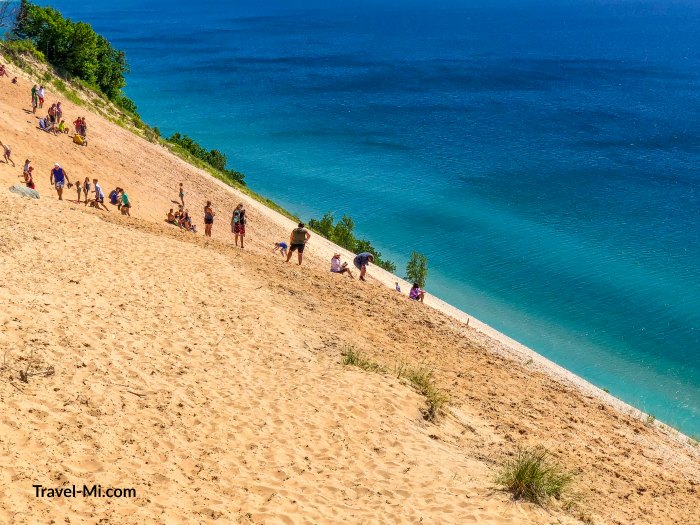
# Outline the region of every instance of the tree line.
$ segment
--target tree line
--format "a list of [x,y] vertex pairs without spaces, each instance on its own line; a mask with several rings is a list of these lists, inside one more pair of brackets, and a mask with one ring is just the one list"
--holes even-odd
[[[374,257],[374,264],[392,273],[396,273],[397,268],[395,263],[382,257],[381,253],[368,241],[356,238],[354,231],[355,224],[351,216],[343,215],[337,222],[332,212],[326,212],[321,219],[310,219],[308,225],[312,230],[338,245],[356,254],[364,252],[371,253]],[[428,272],[427,258],[423,255],[414,251],[406,267],[406,277],[410,282],[418,283],[420,287],[424,287]]]

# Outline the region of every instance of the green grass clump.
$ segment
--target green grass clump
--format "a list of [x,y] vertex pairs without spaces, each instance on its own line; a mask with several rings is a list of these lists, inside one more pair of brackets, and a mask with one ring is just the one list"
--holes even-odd
[[426,407],[423,411],[424,418],[429,421],[434,421],[444,412],[444,408],[450,397],[436,386],[432,371],[424,367],[414,368],[410,367],[403,363],[399,363],[395,369],[397,377],[405,379],[426,399]]
[[516,452],[515,457],[507,461],[496,477],[496,483],[512,494],[514,500],[523,499],[539,505],[544,505],[551,496],[558,499],[567,491],[573,481],[573,475],[563,469],[558,465],[550,460],[548,451],[540,446],[533,448],[519,448]]
[[356,366],[366,371],[375,372],[384,372],[386,369],[377,363],[373,362],[368,359],[360,352],[355,351],[353,348],[348,348],[343,354],[343,359],[342,363],[345,365]]

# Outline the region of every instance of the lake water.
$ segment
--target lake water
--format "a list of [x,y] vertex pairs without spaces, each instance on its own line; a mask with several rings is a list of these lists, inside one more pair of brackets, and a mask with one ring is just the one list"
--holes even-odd
[[343,2],[331,7],[315,1],[95,1],[78,3],[61,0],[50,3],[72,18],[88,22],[127,54],[132,68],[126,93],[136,101],[145,120],[168,134],[179,131],[229,155],[232,167],[247,174],[248,185],[303,218],[319,217],[326,211],[353,216],[360,234],[403,269],[412,249],[427,254],[430,267],[428,290],[622,399],[691,434],[700,435],[700,55],[700,7],[689,2],[558,2]]

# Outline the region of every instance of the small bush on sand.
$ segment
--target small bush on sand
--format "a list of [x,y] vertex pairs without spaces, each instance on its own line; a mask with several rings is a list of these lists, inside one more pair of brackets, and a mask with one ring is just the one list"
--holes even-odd
[[407,379],[421,395],[425,396],[426,400],[426,407],[423,411],[424,418],[429,421],[434,421],[443,411],[449,399],[448,395],[437,387],[435,383],[432,371],[426,368],[413,368],[409,367],[404,363],[399,363],[395,369],[397,377]]
[[366,371],[375,372],[383,372],[384,368],[380,365],[369,360],[360,352],[355,351],[353,348],[348,348],[343,353],[343,364],[358,367]]
[[515,500],[523,499],[543,506],[551,496],[558,499],[567,491],[573,481],[573,475],[551,461],[549,452],[540,446],[535,448],[519,448],[516,452],[515,457],[507,461],[496,477],[496,482],[510,492]]

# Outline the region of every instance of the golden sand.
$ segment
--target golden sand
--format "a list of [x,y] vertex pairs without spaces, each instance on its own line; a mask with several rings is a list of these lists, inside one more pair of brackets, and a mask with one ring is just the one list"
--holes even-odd
[[[451,311],[414,303],[381,284],[393,278],[373,269],[368,284],[328,273],[328,260],[336,247],[314,235],[309,243],[304,266],[286,263],[271,251],[274,242],[288,239],[291,222],[177,158],[83,108],[63,102],[67,122],[80,114],[88,118],[90,146],[78,147],[66,136],[52,137],[36,129],[36,117],[28,112],[30,80],[22,76],[16,86],[0,78],[0,140],[12,146],[16,168],[0,163],[0,367],[0,523],[296,523],[573,524],[700,524],[700,450],[682,437],[626,413],[623,407],[537,360],[532,363],[505,349],[507,341],[480,325],[461,323]],[[549,510],[511,500],[493,484],[498,465],[519,445],[545,445],[575,475],[575,503],[554,502]],[[341,352],[351,346],[390,370],[398,363],[422,364],[434,369],[438,385],[450,394],[448,413],[433,425],[420,417],[424,399],[391,373],[373,373],[341,365]],[[99,178],[106,194],[116,185],[126,189],[134,206],[130,218],[76,204],[73,190],[66,189],[67,201],[58,202],[49,185],[49,170],[57,160],[73,179]],[[202,232],[203,203],[210,199],[217,214],[213,239],[183,232],[163,222],[184,181],[187,205]],[[33,484],[51,487],[93,485],[136,488],[136,498],[36,498]],[[247,204],[249,219],[246,250],[234,248],[228,222],[231,211],[239,201]],[[25,157],[31,159],[41,200],[29,200],[6,191],[20,177]],[[19,380],[19,370],[54,373]],[[49,89],[46,101],[62,100]]]

